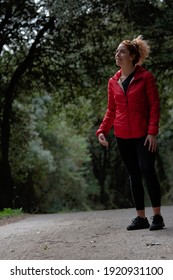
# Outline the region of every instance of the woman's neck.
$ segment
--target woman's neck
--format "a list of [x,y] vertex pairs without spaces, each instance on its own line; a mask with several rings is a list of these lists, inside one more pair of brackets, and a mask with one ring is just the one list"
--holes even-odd
[[122,73],[121,76],[126,77],[127,77],[135,70],[135,66],[131,65],[131,66],[125,68],[121,68]]

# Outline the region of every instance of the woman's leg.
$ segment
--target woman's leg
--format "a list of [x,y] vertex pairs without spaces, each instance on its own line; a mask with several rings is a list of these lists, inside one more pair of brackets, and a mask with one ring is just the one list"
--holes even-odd
[[142,174],[146,182],[148,192],[151,202],[153,209],[154,214],[160,214],[161,198],[161,190],[159,182],[156,174],[154,165],[155,163],[155,158],[156,154],[157,153],[148,151],[148,147],[144,146],[145,137],[137,140],[137,150],[139,161],[140,166]]
[[138,160],[138,158],[136,150],[136,145],[134,139],[125,139],[117,138],[118,147],[119,147],[120,154],[128,172],[130,177],[130,182],[131,190],[134,202],[138,215],[139,216],[143,217],[145,216],[144,205],[144,190],[142,182],[142,177]]
[[134,139],[123,139],[117,138],[117,142],[119,147],[119,150],[130,177],[131,188],[132,194],[136,209],[137,213],[137,218],[133,219],[131,224],[127,226],[127,230],[136,230],[149,228],[149,224],[148,220],[145,216],[144,195],[144,190],[142,182],[142,177],[141,173],[137,154],[136,149],[136,140]]
[[147,188],[152,205],[153,209],[153,214],[154,214],[152,223],[150,226],[150,230],[155,230],[162,229],[165,225],[162,217],[160,213],[161,199],[161,191],[159,182],[156,175],[154,166],[155,160],[155,153],[149,152],[147,148],[144,144],[145,138],[135,139],[123,139],[117,138],[117,141],[120,153],[130,176],[132,194],[137,212],[138,217],[137,217],[131,222],[133,223],[126,228],[129,230],[133,230],[145,228],[149,228],[149,224],[147,218],[143,218],[145,217],[144,194],[144,190],[142,182],[142,174],[147,184]]
[[137,149],[141,170],[146,182],[149,195],[153,209],[153,214],[154,214],[152,222],[150,226],[150,230],[159,230],[163,228],[164,228],[165,224],[164,223],[163,218],[161,215],[161,190],[159,182],[154,168],[155,160],[156,153],[148,151],[148,147],[144,146],[144,145],[145,138],[141,139],[137,142]]

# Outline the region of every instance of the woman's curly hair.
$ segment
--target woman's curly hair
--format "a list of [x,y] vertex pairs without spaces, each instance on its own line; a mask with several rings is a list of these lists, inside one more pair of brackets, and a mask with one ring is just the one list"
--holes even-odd
[[135,55],[133,62],[134,65],[138,64],[142,64],[144,61],[149,55],[150,51],[150,47],[147,41],[143,39],[142,35],[139,35],[139,36],[131,41],[129,40],[125,40],[121,43],[123,44],[127,47],[131,55]]

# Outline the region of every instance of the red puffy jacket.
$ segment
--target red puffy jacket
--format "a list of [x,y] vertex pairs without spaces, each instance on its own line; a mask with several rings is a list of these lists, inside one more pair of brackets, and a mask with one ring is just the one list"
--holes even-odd
[[124,138],[137,138],[145,136],[149,134],[154,135],[158,134],[160,111],[160,105],[158,92],[154,76],[148,71],[142,67],[138,65],[136,67],[135,74],[131,81],[127,90],[126,95],[119,81],[121,74],[121,69],[109,80],[108,85],[108,105],[106,113],[102,122],[99,128],[96,133],[97,137],[101,132],[106,136],[109,132],[113,125],[114,127],[114,132],[117,137]]

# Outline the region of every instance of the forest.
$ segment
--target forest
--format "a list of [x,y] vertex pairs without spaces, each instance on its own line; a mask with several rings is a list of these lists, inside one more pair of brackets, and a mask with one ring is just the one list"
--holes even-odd
[[[173,1],[169,0],[33,0],[0,0],[0,176],[0,210],[7,208],[20,208],[29,213],[53,213],[63,211],[83,211],[134,207],[129,186],[129,178],[118,151],[115,137],[112,130],[108,136],[109,150],[99,145],[96,135],[96,131],[102,120],[107,107],[107,86],[108,80],[118,69],[115,63],[114,54],[119,43],[125,39],[131,40],[136,36],[140,35],[151,44],[151,55],[143,66],[153,73],[157,80],[161,106],[160,130],[157,137],[158,145],[156,165],[156,169],[162,189],[162,202],[165,206],[173,203],[173,49]],[[146,194],[146,205],[151,205]]]

